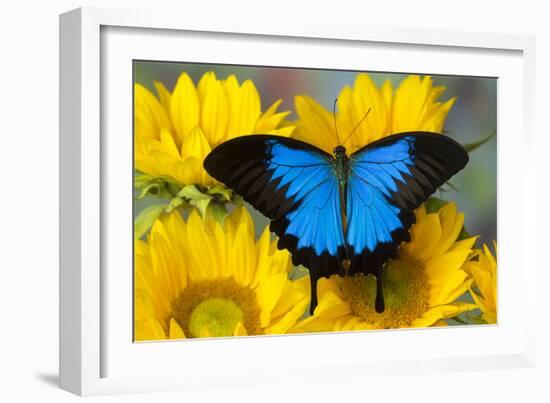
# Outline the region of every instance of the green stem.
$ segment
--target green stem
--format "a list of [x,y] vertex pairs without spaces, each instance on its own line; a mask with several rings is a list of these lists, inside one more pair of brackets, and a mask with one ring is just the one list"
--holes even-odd
[[469,153],[473,151],[489,141],[490,140],[495,136],[497,132],[495,129],[492,133],[485,137],[477,141],[463,145],[463,148]]

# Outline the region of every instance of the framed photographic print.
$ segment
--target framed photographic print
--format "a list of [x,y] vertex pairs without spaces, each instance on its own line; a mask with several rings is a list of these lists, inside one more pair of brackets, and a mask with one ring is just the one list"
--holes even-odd
[[513,156],[529,154],[533,43],[530,37],[414,30],[290,23],[283,29],[275,25],[181,18],[168,14],[81,8],[61,16],[61,212],[60,379],[62,387],[81,395],[266,383],[295,370],[311,379],[371,374],[530,366],[534,359],[528,307],[534,304],[535,265],[526,248],[528,227],[534,225],[534,215],[522,206],[529,201],[516,191],[526,187],[533,169],[527,160]]

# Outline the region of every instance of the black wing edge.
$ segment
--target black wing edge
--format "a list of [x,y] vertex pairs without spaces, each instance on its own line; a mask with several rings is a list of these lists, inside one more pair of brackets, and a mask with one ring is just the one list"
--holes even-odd
[[402,228],[394,230],[391,234],[393,241],[379,244],[374,251],[370,252],[366,249],[361,253],[357,253],[350,247],[350,255],[351,265],[348,274],[353,275],[358,273],[373,274],[377,279],[377,311],[383,311],[383,298],[381,294],[381,277],[382,267],[388,259],[396,258],[400,243],[410,241],[409,229],[416,221],[414,210],[427,200],[434,192],[450,178],[466,166],[469,159],[468,154],[461,145],[451,138],[441,134],[429,132],[405,132],[392,135],[373,142],[353,153],[350,158],[366,150],[390,144],[404,137],[414,137],[413,156],[414,166],[410,168],[411,175],[402,175],[405,182],[396,181],[398,189],[391,195],[389,202],[402,210],[398,217],[403,224]]
[[333,274],[343,274],[342,260],[345,252],[343,247],[339,248],[335,257],[326,252],[318,256],[312,247],[298,248],[298,238],[285,232],[289,224],[286,215],[299,206],[293,198],[285,198],[286,191],[289,185],[277,190],[280,179],[270,181],[271,174],[267,169],[267,161],[270,151],[268,140],[275,140],[291,148],[304,149],[317,152],[329,160],[333,159],[332,155],[309,144],[295,139],[272,135],[265,135],[259,134],[238,137],[225,142],[214,148],[204,160],[204,168],[213,177],[238,193],[247,202],[263,214],[272,220],[269,229],[279,237],[278,248],[290,250],[292,257],[292,261],[295,266],[302,265],[310,271],[311,291],[311,312],[317,304],[316,283],[320,277],[329,277]]
[[219,145],[210,152],[205,159],[203,165],[208,174],[235,191],[256,209],[269,218],[273,220],[280,218],[296,207],[295,200],[285,198],[288,185],[280,189],[276,189],[281,179],[270,181],[271,174],[267,169],[267,160],[270,155],[270,145],[266,141],[275,140],[290,148],[312,150],[328,158],[333,158],[329,154],[309,144],[290,138],[273,135],[257,134],[238,137],[234,138]]
[[397,181],[398,191],[391,195],[396,206],[403,210],[413,210],[417,208],[446,181],[466,166],[469,159],[468,154],[462,146],[450,137],[440,134],[429,132],[406,132],[389,136],[369,144],[351,155],[351,160],[356,155],[364,151],[382,146],[389,145],[405,137],[414,137],[412,154],[414,166],[410,167],[411,175],[403,174],[405,182]]

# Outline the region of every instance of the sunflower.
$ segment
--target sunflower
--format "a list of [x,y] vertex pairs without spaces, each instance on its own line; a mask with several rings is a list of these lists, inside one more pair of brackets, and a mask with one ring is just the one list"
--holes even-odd
[[[483,244],[483,250],[477,251],[477,259],[472,259],[466,264],[465,269],[473,278],[473,284],[476,288],[476,292],[471,288],[469,292],[482,313],[481,317],[482,321],[494,325],[497,321],[497,264],[496,259],[487,246]],[[494,245],[495,255],[497,250],[496,241]]]
[[276,112],[282,100],[277,101],[262,113],[260,96],[252,80],[246,80],[241,85],[233,74],[222,80],[218,80],[214,72],[205,72],[196,87],[187,73],[183,72],[179,77],[171,94],[161,82],[154,82],[158,97],[141,84],[134,84],[134,98],[135,166],[137,170],[152,177],[167,177],[182,185],[196,185],[204,187],[214,186],[217,182],[207,174],[203,167],[203,159],[214,147],[234,137],[256,133],[263,133],[290,136],[293,126],[280,127],[283,120],[290,112]]
[[[342,89],[337,99],[336,125],[341,138],[337,140],[333,113],[327,110],[312,98],[304,95],[296,96],[295,105],[298,118],[292,137],[312,144],[329,153],[357,127],[354,133],[346,143],[347,151],[351,153],[372,142],[388,135],[408,131],[427,131],[441,133],[447,114],[456,100],[453,98],[444,102],[437,101],[446,88],[442,86],[434,87],[431,77],[407,76],[394,91],[389,79],[379,89],[366,73],[357,74],[353,88],[346,86]],[[370,110],[364,122],[360,122]]]
[[340,331],[374,329],[437,326],[445,324],[444,319],[451,318],[465,311],[475,309],[476,305],[456,300],[467,292],[472,283],[463,267],[471,253],[475,237],[457,240],[463,226],[464,214],[458,213],[455,204],[448,203],[435,213],[428,214],[423,206],[416,210],[417,223],[411,228],[411,242],[402,244],[396,258],[387,262],[382,272],[383,280],[383,290],[386,306],[384,312],[380,314],[375,311],[376,279],[372,276],[357,275],[353,277],[343,277],[333,276],[328,279],[322,278],[318,284],[319,303],[311,317],[306,318],[299,322],[293,331],[300,332],[323,331]]
[[191,212],[187,222],[175,211],[156,220],[146,241],[137,240],[135,246],[135,339],[139,341],[151,340],[269,334],[282,334],[287,332],[304,313],[309,303],[308,277],[295,281],[288,280],[291,265],[289,252],[277,250],[275,241],[271,241],[267,227],[260,238],[256,241],[252,219],[246,209],[239,207],[226,217],[224,226],[213,220],[204,221],[195,210]]

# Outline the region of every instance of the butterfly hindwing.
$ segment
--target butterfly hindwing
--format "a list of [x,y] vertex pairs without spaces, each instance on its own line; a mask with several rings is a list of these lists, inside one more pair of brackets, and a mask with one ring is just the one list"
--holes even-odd
[[350,274],[361,272],[365,274],[371,273],[379,277],[379,270],[386,260],[395,256],[400,242],[409,240],[409,228],[415,221],[414,209],[418,207],[447,180],[466,165],[468,156],[464,149],[449,137],[433,133],[423,132],[410,132],[386,137],[357,151],[350,156],[346,211],[349,223],[346,241],[349,247],[351,263]]
[[278,247],[290,250],[294,265],[302,264],[310,270],[313,285],[319,277],[331,275],[338,272],[344,255],[344,241],[338,181],[334,171],[334,159],[331,155],[308,144],[293,139],[266,135],[252,135],[237,138],[224,143],[214,149],[205,160],[204,166],[209,174],[234,190],[256,209],[271,219],[270,229],[279,236]]

